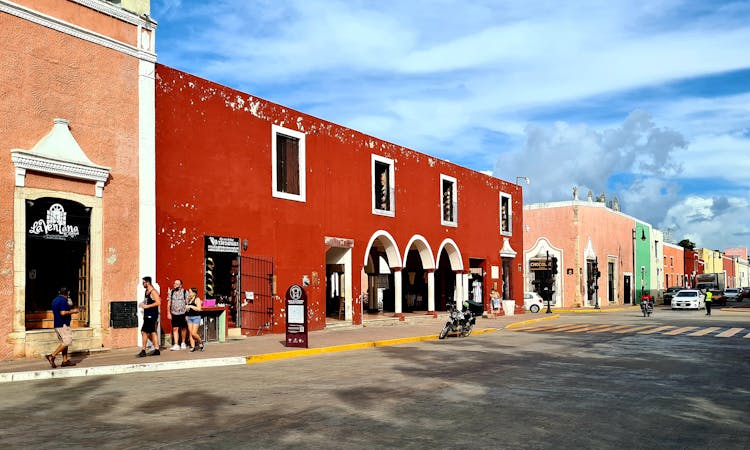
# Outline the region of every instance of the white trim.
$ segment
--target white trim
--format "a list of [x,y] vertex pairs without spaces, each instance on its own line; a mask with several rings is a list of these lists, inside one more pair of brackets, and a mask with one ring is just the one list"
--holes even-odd
[[403,259],[405,265],[406,265],[408,254],[413,244],[418,243],[422,243],[421,248],[418,244],[416,248],[418,252],[422,263],[423,269],[435,269],[435,259],[429,244],[424,236],[417,234],[412,237],[405,248]]
[[[500,224],[499,230],[501,235],[506,236],[512,236],[513,232],[513,217],[512,196],[509,194],[500,191],[499,196],[499,226]],[[502,208],[503,198],[507,198],[508,202],[508,231],[503,231],[503,227]]]
[[154,52],[142,50],[134,46],[122,42],[109,37],[47,15],[5,0],[0,0],[0,11],[25,20],[83,40],[89,42],[114,50],[139,59],[156,63],[156,55]]
[[375,241],[380,237],[384,237],[389,245],[384,245],[388,263],[390,268],[401,268],[403,266],[398,247],[395,240],[391,234],[384,230],[377,230],[370,238],[365,249],[363,265],[367,267],[370,254],[370,250]]
[[501,258],[515,258],[517,254],[517,253],[511,246],[508,237],[504,237],[503,240],[503,245],[499,253]]
[[[139,64],[138,93],[138,193],[138,226],[139,240],[138,263],[139,277],[152,276],[154,286],[158,286],[158,274],[156,270],[156,217],[155,168],[156,164],[155,151],[155,63],[141,60]],[[133,338],[138,346],[142,346],[142,335],[139,331],[142,324],[142,311],[139,307],[139,328],[135,329]],[[133,281],[135,286],[136,298],[143,298],[145,291],[139,278]]]
[[[374,154],[371,154],[371,205],[373,214],[382,216],[395,217],[395,167],[394,160],[389,158]],[[375,177],[375,165],[376,161],[389,166],[389,210],[384,210],[376,207],[375,194],[375,186],[376,182]]]
[[68,0],[105,14],[106,14],[128,23],[152,30],[156,28],[157,22],[146,14],[139,16],[135,13],[121,7],[118,7],[105,1],[97,0]]
[[[458,227],[458,222],[457,215],[458,217],[457,179],[448,175],[440,174],[439,189],[439,195],[440,215],[441,225],[445,226]],[[453,221],[448,221],[444,220],[443,211],[443,181],[447,181],[452,183],[452,197]]]
[[442,241],[438,249],[437,256],[437,268],[439,268],[440,256],[444,248],[448,254],[451,265],[451,269],[455,271],[459,271],[464,269],[463,261],[461,253],[456,243],[453,239],[447,238]]
[[[272,149],[271,154],[272,162],[272,197],[301,202],[306,202],[306,159],[305,134],[301,132],[292,130],[272,123],[272,134],[271,138]],[[299,186],[300,194],[292,194],[278,190],[276,183],[278,170],[276,162],[277,160],[277,135],[279,134],[298,139]]]

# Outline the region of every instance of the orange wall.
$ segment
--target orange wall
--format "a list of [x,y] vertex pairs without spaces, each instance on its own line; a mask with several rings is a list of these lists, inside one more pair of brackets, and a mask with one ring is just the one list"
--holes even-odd
[[[14,188],[13,166],[9,154],[10,149],[19,148],[29,150],[52,128],[54,117],[64,118],[70,121],[71,132],[89,158],[96,164],[111,167],[111,177],[104,190],[104,228],[103,245],[104,253],[102,322],[106,328],[109,322],[107,301],[134,299],[139,279],[137,270],[138,252],[138,62],[134,58],[1,12],[0,40],[4,43],[0,52],[0,146],[5,156],[0,161],[0,210],[11,211]],[[3,244],[0,261],[0,336],[10,332],[13,303],[13,216],[7,213],[0,215],[0,240]],[[124,23],[71,2],[49,1],[22,1],[26,5],[40,8],[46,14],[59,15],[85,26],[93,25],[98,32],[120,36]],[[36,174],[27,173],[28,186],[65,190],[93,195],[94,185]],[[135,330],[104,330],[105,346],[134,345]],[[12,349],[3,342],[0,346],[0,357],[7,357]],[[134,37],[136,27],[129,26]]]
[[665,289],[672,286],[685,286],[689,283],[685,277],[685,259],[684,250],[682,247],[664,244],[664,257]]

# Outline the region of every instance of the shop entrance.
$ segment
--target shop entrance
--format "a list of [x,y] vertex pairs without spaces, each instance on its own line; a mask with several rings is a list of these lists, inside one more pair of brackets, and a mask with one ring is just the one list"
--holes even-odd
[[76,202],[57,198],[46,197],[34,200],[26,200],[26,216],[27,222],[26,249],[25,324],[27,329],[53,328],[51,304],[61,287],[69,288],[74,307],[79,307],[83,311],[70,322],[73,327],[88,326],[89,282],[89,235],[90,209]]
[[240,242],[238,238],[227,237],[205,236],[204,245],[205,282],[204,286],[205,298],[207,305],[225,306],[229,307],[228,328],[234,328],[238,320],[237,314],[238,308],[238,297],[239,257]]

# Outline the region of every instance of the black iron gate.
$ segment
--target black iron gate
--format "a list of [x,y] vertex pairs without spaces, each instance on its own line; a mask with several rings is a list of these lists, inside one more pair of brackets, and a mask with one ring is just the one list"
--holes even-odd
[[274,276],[273,257],[268,257],[241,256],[239,301],[240,305],[240,324],[243,334],[248,335],[253,334],[258,335],[271,330],[273,318]]

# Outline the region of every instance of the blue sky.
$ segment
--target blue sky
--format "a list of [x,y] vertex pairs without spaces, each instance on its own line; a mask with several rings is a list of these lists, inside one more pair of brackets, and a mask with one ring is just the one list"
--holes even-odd
[[619,199],[623,211],[669,232],[674,241],[687,237],[701,246],[718,249],[750,245],[750,1],[581,1],[325,0],[152,0],[151,15],[158,21],[157,50],[159,62],[354,129],[514,182],[516,176],[528,176],[532,183],[524,188],[526,203],[569,200],[576,185],[584,198],[588,190]]

